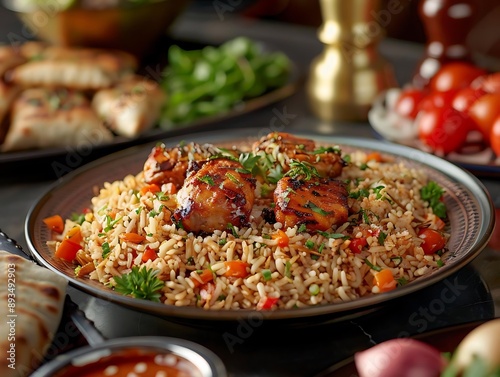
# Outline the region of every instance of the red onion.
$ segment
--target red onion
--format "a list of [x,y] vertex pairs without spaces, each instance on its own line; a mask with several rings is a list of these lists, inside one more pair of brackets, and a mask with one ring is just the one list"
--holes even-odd
[[386,341],[361,352],[355,353],[355,364],[360,377],[434,377],[439,376],[441,371],[445,367],[445,362],[439,351],[431,346],[419,341],[408,338],[400,338]]

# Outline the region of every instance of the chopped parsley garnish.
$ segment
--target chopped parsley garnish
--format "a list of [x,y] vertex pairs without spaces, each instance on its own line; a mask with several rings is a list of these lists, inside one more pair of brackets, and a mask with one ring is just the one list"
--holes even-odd
[[179,221],[175,221],[174,223],[176,227],[176,228],[180,229],[184,229],[183,227],[182,220],[177,220]]
[[210,186],[214,186],[215,184],[212,177],[208,175],[206,175],[202,177],[198,177],[198,180],[209,185]]
[[156,192],[154,195],[156,196],[158,200],[163,201],[168,201],[170,199],[168,195],[166,195],[166,193],[159,191],[161,192]]
[[341,149],[337,146],[333,146],[335,147],[320,147],[314,150],[313,153],[314,154],[333,153],[337,154],[341,154]]
[[305,232],[307,229],[306,225],[303,223],[299,226],[298,231],[300,233]]
[[110,247],[108,242],[104,242],[102,245],[102,257],[103,259],[107,258],[111,251]]
[[362,163],[361,165],[360,163],[359,169],[363,171],[369,168],[369,167],[366,163]]
[[303,179],[307,181],[315,177],[321,177],[319,173],[315,167],[311,164],[305,161],[291,160],[289,164],[290,170],[283,176],[289,176],[294,179],[299,177],[303,177]]
[[380,191],[384,189],[385,187],[384,185],[380,185],[380,186],[375,187],[374,186],[373,191],[376,195],[376,199],[381,199],[383,196]]
[[85,221],[85,214],[72,213],[74,214],[71,215],[71,220],[80,225]]
[[158,215],[160,213],[154,210],[151,210],[149,213],[149,217],[154,217]]
[[228,172],[225,175],[227,179],[228,179],[234,183],[238,187],[240,187],[244,184],[238,180],[234,175]]
[[285,265],[285,275],[287,278],[291,278],[291,265],[290,261],[287,261]]
[[393,261],[393,262],[395,266],[399,266],[402,262],[402,257],[398,256],[394,257],[391,257],[390,260]]
[[230,229],[234,237],[238,238],[239,236],[236,228],[233,224],[229,223],[227,225],[228,230],[229,229]]
[[326,211],[319,207],[317,205],[310,201],[309,201],[303,206],[306,208],[308,208],[312,210],[312,211],[324,216],[330,215],[333,212],[330,212]]
[[397,279],[396,279],[398,287],[399,286],[403,286],[407,284],[408,284],[408,280],[406,278],[402,277]]
[[385,241],[386,237],[387,239],[387,235],[386,233],[381,231],[379,234],[378,239],[378,241],[380,245],[384,245]]
[[363,220],[366,224],[370,224],[371,223],[369,218],[368,215],[364,209],[361,209],[360,212],[363,218]]
[[219,239],[218,243],[220,246],[224,246],[227,242],[227,239],[226,238],[223,238]]
[[373,268],[373,270],[378,272],[382,270],[381,267],[375,265],[370,262],[368,258],[367,258],[364,260],[367,266],[368,265],[372,270]]
[[273,190],[273,188],[267,184],[265,183],[260,186],[261,188],[261,196],[263,197],[267,197]]
[[259,175],[257,170],[255,169],[258,169],[258,162],[260,161],[261,157],[260,155],[255,154],[251,152],[246,152],[248,153],[244,153],[240,154],[239,158],[239,162],[242,164],[243,168],[250,172],[254,175]]
[[138,216],[141,212],[143,208],[144,207],[140,206],[135,210],[136,214],[138,214]]
[[139,268],[138,266],[134,266],[130,273],[114,277],[115,283],[115,290],[124,295],[129,295],[136,298],[159,302],[161,295],[160,290],[164,287],[164,282],[157,277],[158,270]]
[[447,210],[445,204],[441,200],[442,197],[445,191],[441,186],[434,181],[429,181],[427,185],[421,188],[420,193],[422,199],[428,202],[433,211],[435,215],[441,218],[446,218],[446,212]]
[[444,266],[444,262],[440,259],[436,261],[438,267],[442,267]]
[[340,233],[330,233],[322,231],[318,231],[318,235],[319,234],[326,238],[338,239],[345,238],[343,239],[347,239],[350,237]]
[[283,176],[283,170],[282,166],[278,164],[274,168],[270,168],[269,170],[269,174],[267,176],[267,180],[271,183],[277,183]]
[[107,232],[113,229],[114,225],[122,218],[120,218],[113,220],[111,216],[107,215],[106,216],[106,226],[104,229],[105,232]]
[[349,197],[354,199],[358,199],[364,197],[368,197],[369,195],[369,191],[365,189],[360,189],[357,191],[353,191],[349,192]]

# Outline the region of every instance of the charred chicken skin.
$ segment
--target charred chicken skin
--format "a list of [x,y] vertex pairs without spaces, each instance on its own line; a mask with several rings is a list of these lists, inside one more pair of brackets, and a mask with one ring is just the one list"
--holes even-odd
[[345,161],[341,158],[340,150],[333,148],[329,148],[317,147],[314,141],[309,139],[297,137],[287,133],[279,133],[277,132],[268,134],[253,145],[253,149],[254,153],[264,152],[269,155],[276,156],[281,153],[284,157],[284,160],[277,159],[277,162],[281,164],[285,173],[290,169],[289,162],[292,160],[309,163],[315,168],[322,177],[329,177],[333,178],[340,175],[344,166],[346,165]]
[[254,191],[256,186],[255,181],[251,174],[245,171],[239,162],[227,159],[214,159],[204,162],[193,164],[193,170],[189,171],[184,183],[177,194],[178,207],[173,214],[173,221],[180,223],[185,230],[197,233],[202,232],[211,233],[215,230],[220,230],[228,228],[228,224],[239,227],[248,225],[249,219],[254,203],[255,196]]
[[348,218],[348,193],[344,184],[340,181],[329,178],[324,178],[314,177],[308,180],[301,178],[284,177],[280,179],[274,192],[274,196],[275,206],[274,210],[276,221],[281,222],[285,228],[297,226],[304,224],[309,231],[325,231],[336,225],[340,225],[346,222]]

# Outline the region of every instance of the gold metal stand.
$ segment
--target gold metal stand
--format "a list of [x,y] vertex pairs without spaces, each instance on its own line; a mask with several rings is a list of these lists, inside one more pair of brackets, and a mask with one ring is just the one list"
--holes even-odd
[[318,34],[319,40],[326,45],[323,53],[313,60],[307,84],[307,91],[311,110],[318,118],[328,121],[334,120],[363,121],[367,119],[367,114],[375,97],[382,91],[388,88],[397,86],[392,67],[378,54],[378,43],[385,33],[383,24],[390,21],[391,13],[387,10],[380,9],[380,0],[320,0],[323,22]]

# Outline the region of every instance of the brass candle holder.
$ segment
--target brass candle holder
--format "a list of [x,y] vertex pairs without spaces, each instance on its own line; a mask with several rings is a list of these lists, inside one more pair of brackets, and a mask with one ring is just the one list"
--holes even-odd
[[390,19],[391,13],[388,9],[380,10],[381,0],[320,0],[323,22],[318,33],[319,40],[325,45],[324,52],[314,59],[310,67],[309,77],[306,88],[311,110],[318,118],[327,121],[335,120],[358,121],[365,121],[369,110],[374,99],[380,92],[388,88],[398,86],[391,65],[378,54],[378,43],[385,34],[382,24]]

